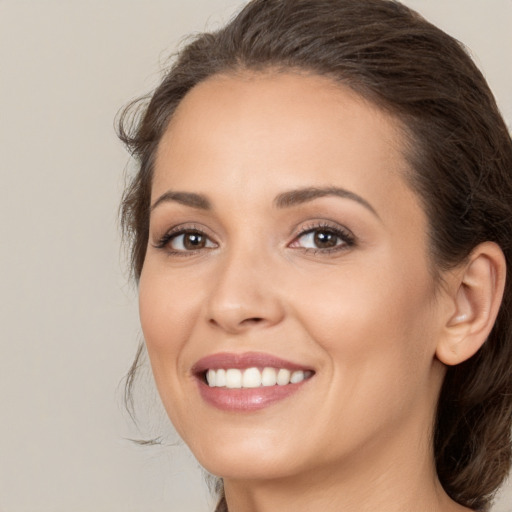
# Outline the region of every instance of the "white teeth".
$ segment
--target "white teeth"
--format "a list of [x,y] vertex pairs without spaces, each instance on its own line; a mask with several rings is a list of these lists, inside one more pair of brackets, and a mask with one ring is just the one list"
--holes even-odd
[[242,383],[242,387],[247,388],[253,388],[260,387],[262,383],[262,377],[260,371],[256,368],[249,368],[244,371],[243,376]]
[[261,380],[262,380],[262,385],[265,386],[274,386],[277,382],[277,374],[276,369],[267,367],[263,369]]
[[211,387],[215,387],[216,385],[216,374],[215,370],[209,369],[206,376],[208,384]]
[[215,371],[216,372],[215,385],[217,387],[225,387],[226,385],[226,372],[224,369],[220,369]]
[[310,377],[313,372],[300,370],[291,372],[289,369],[278,369],[270,367],[265,367],[262,371],[255,367],[243,370],[237,369],[209,369],[206,373],[206,379],[209,387],[226,387],[232,389],[267,387],[277,385],[297,384]]
[[242,386],[242,372],[238,369],[230,369],[226,370],[226,387],[229,388],[241,388]]
[[298,383],[304,380],[305,376],[303,371],[295,371],[291,374],[290,381],[292,383]]
[[278,371],[277,378],[277,384],[280,385],[287,385],[290,381],[291,372],[289,370],[285,369],[281,369]]

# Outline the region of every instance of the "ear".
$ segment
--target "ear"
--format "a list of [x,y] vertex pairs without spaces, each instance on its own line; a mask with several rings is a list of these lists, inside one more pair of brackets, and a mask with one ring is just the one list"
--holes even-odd
[[476,353],[484,343],[489,335],[496,319],[501,303],[504,291],[506,271],[506,262],[502,251],[498,245],[492,242],[484,242],[474,249],[465,263],[454,274],[454,280],[449,285],[454,307],[439,339],[436,349],[436,357],[446,365],[456,365],[468,359]]

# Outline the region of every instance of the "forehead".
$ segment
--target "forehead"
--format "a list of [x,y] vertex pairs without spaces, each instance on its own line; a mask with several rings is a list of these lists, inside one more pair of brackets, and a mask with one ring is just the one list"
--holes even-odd
[[341,186],[378,203],[403,199],[403,194],[412,195],[404,177],[409,170],[402,149],[403,132],[398,121],[347,87],[321,76],[291,72],[247,72],[234,75],[221,75],[212,77],[193,88],[180,103],[159,145],[152,191],[153,199],[170,188],[188,190],[209,195],[223,194],[241,197],[280,191],[307,186]]

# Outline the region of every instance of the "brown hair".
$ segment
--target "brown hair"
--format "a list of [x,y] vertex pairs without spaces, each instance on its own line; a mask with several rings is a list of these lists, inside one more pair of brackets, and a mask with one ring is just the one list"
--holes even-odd
[[[410,184],[421,199],[429,218],[432,260],[437,269],[446,269],[462,262],[476,245],[484,241],[494,241],[502,248],[507,260],[507,282],[503,302],[494,328],[481,350],[468,361],[448,369],[439,400],[433,442],[438,475],[447,493],[461,505],[487,511],[493,495],[508,473],[511,460],[512,382],[512,278],[512,142],[485,80],[461,44],[397,1],[389,0],[253,0],[224,28],[217,32],[202,34],[186,46],[148,101],[129,105],[120,118],[119,134],[138,161],[139,170],[125,191],[121,212],[122,226],[131,246],[132,270],[138,281],[144,261],[148,235],[150,195],[154,159],[158,144],[177,106],[191,88],[214,74],[253,70],[296,68],[327,76],[346,85],[398,118],[407,131],[407,157],[413,170]],[[128,393],[135,373],[131,371],[128,381]]]

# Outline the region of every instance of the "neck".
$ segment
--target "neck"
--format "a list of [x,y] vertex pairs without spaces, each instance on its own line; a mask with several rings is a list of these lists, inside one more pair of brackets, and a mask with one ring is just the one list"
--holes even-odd
[[310,512],[314,511],[331,512],[404,512],[413,510],[417,512],[460,512],[469,510],[451,500],[444,491],[436,475],[434,460],[430,444],[420,440],[431,439],[423,432],[412,432],[408,435],[403,430],[385,443],[380,441],[366,445],[334,467],[312,468],[302,473],[277,479],[240,480],[224,479],[225,491],[229,512],[263,512],[278,511]]

